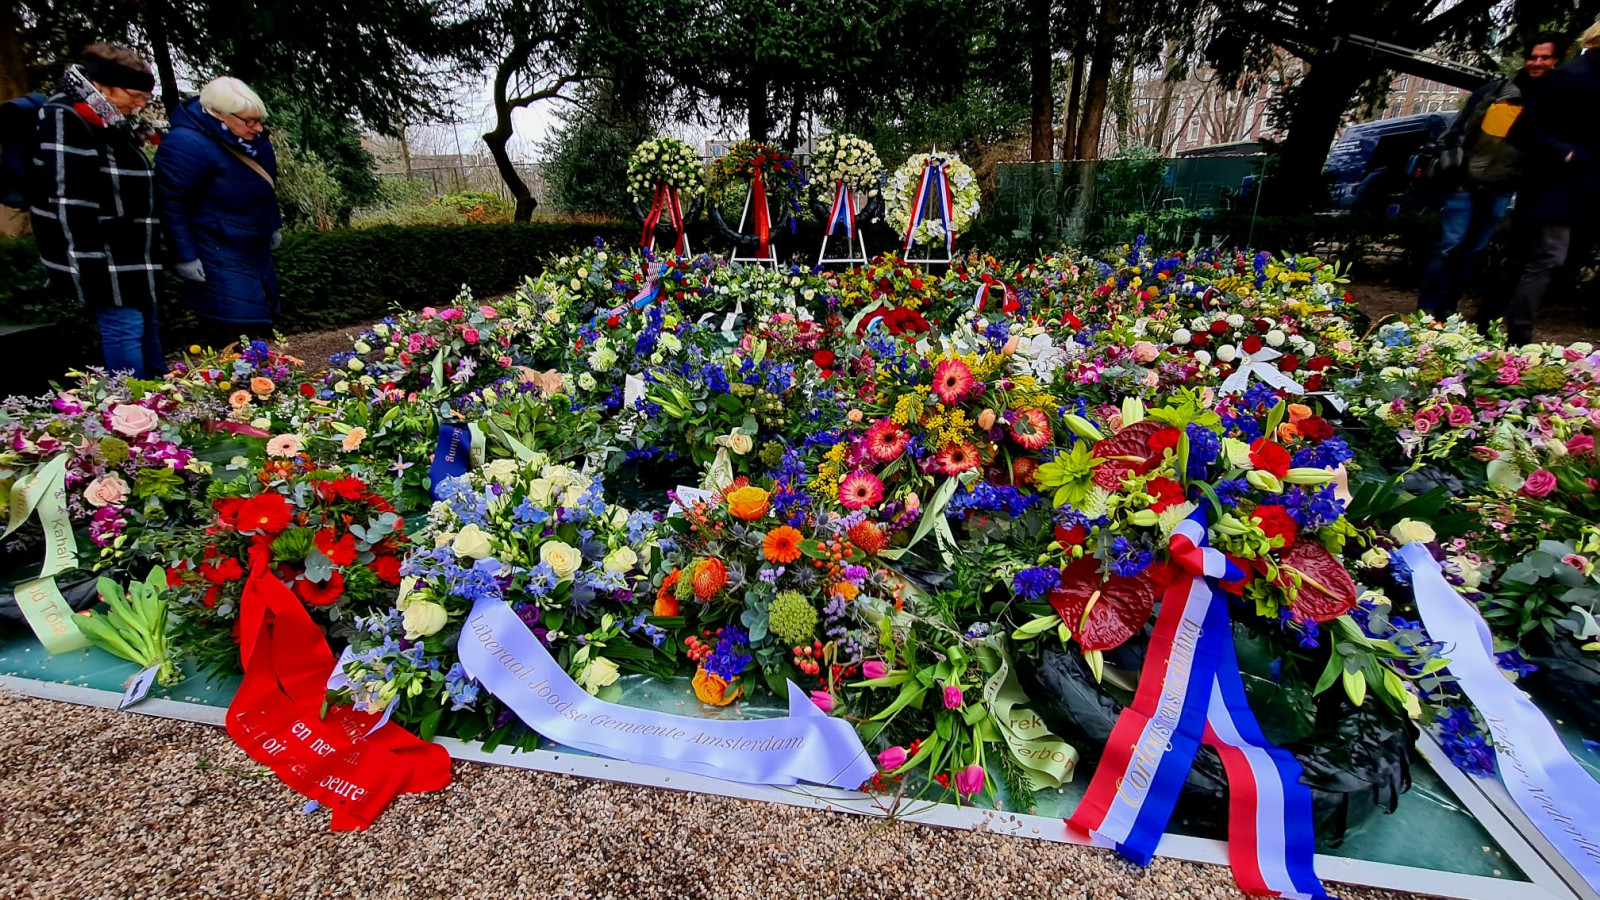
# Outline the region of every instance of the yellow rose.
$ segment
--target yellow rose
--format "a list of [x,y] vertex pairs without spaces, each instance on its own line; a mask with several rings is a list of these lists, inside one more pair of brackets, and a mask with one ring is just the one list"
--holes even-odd
[[631,570],[637,563],[639,559],[637,552],[626,546],[612,551],[604,558],[602,565],[605,570],[616,573],[625,573]]
[[431,636],[441,630],[448,621],[448,613],[443,606],[432,601],[417,600],[408,604],[403,614],[402,624],[406,630],[406,640],[416,640],[421,637]]
[[468,524],[456,536],[452,542],[452,548],[457,555],[480,560],[489,557],[492,552],[492,546],[488,536],[475,524]]
[[604,657],[597,657],[592,660],[585,669],[580,680],[583,687],[589,694],[596,694],[602,688],[616,682],[619,676],[618,666],[610,660]]
[[540,549],[540,560],[554,571],[560,580],[569,580],[582,564],[582,555],[580,551],[561,541],[552,541],[542,545]]
[[726,497],[730,514],[744,521],[754,521],[765,515],[770,508],[771,496],[766,490],[754,486],[745,486],[728,493]]
[[1436,540],[1436,534],[1433,528],[1427,524],[1408,518],[1403,518],[1391,530],[1391,536],[1402,545],[1412,543],[1427,543]]

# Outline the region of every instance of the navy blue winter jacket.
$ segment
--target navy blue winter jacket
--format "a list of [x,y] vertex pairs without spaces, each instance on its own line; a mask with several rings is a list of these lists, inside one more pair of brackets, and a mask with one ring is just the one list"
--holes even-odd
[[[201,108],[198,96],[182,102],[171,118],[171,129],[163,139],[156,156],[156,187],[175,258],[181,262],[201,260],[206,281],[184,283],[187,298],[198,317],[232,325],[270,323],[279,309],[278,284],[270,253],[271,236],[281,228],[281,216],[273,186],[228,148],[232,141],[219,127],[217,120]],[[257,141],[256,162],[276,180],[277,168],[271,143],[264,134]]]

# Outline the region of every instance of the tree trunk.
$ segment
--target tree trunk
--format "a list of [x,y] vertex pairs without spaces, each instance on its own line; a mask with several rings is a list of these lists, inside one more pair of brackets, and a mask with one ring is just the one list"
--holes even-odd
[[1065,119],[1063,125],[1061,157],[1066,160],[1074,160],[1078,158],[1077,132],[1081,104],[1082,86],[1084,78],[1084,62],[1082,53],[1074,51],[1068,85]]
[[1172,79],[1173,71],[1176,64],[1177,42],[1169,40],[1166,45],[1165,59],[1162,70],[1163,75],[1156,118],[1152,128],[1151,146],[1164,154],[1169,144],[1167,132],[1170,121],[1176,83]]
[[1101,21],[1097,24],[1093,52],[1090,62],[1086,94],[1077,140],[1077,158],[1091,161],[1099,159],[1099,148],[1105,110],[1107,103],[1116,41],[1120,31],[1120,0],[1103,0]]
[[0,103],[28,93],[29,87],[20,38],[21,14],[15,3],[10,3],[4,10],[0,10]]
[[166,18],[167,4],[164,0],[150,0],[145,9],[145,25],[158,75],[161,94],[160,98],[166,114],[170,118],[177,108],[182,98],[176,78]]
[[496,123],[494,128],[482,136],[495,163],[499,174],[515,200],[514,222],[529,222],[537,203],[509,157],[508,144],[513,135],[512,106],[508,94],[508,85],[513,75],[526,60],[531,51],[531,44],[519,43],[502,61],[496,70],[493,88]]
[[773,125],[768,96],[768,84],[766,79],[752,79],[747,88],[747,122],[750,139],[761,142],[768,142]]
[[1278,171],[1265,188],[1262,198],[1263,206],[1279,213],[1300,213],[1314,211],[1326,202],[1326,189],[1322,173],[1328,151],[1343,121],[1346,110],[1359,87],[1371,73],[1370,68],[1335,53],[1321,57],[1311,65],[1287,102],[1289,113],[1286,138],[1279,146]]
[[1028,0],[1031,83],[1031,160],[1036,161],[1048,161],[1054,157],[1053,125],[1054,115],[1053,103],[1051,22],[1050,12],[1051,0]]

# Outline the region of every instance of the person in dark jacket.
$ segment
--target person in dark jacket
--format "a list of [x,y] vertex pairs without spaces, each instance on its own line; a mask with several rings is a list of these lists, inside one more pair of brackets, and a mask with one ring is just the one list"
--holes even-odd
[[1495,303],[1487,303],[1474,320],[1481,328],[1504,314],[1508,339],[1513,347],[1532,342],[1534,319],[1555,272],[1566,262],[1574,226],[1594,220],[1600,200],[1600,119],[1594,112],[1600,109],[1600,23],[1596,23],[1581,35],[1582,55],[1548,75],[1531,95],[1508,137],[1525,157],[1525,178],[1517,203],[1517,229],[1523,267],[1508,297],[1502,292]]
[[1555,35],[1537,35],[1526,44],[1523,68],[1513,77],[1493,80],[1474,91],[1444,134],[1437,173],[1445,192],[1440,211],[1440,240],[1426,266],[1419,292],[1418,309],[1443,318],[1454,314],[1471,273],[1511,203],[1514,185],[1519,176],[1519,151],[1506,141],[1508,127],[1522,108],[1524,95],[1559,62],[1566,44]]
[[137,378],[157,378],[167,371],[159,340],[156,310],[158,264],[155,260],[157,217],[153,171],[143,147],[154,140],[154,130],[136,114],[150,102],[155,81],[149,66],[131,48],[98,43],[87,48],[82,64],[69,67],[60,90],[40,109],[35,153],[30,162],[26,183],[33,233],[53,292],[61,301],[78,303],[94,311],[100,328],[106,366],[112,372],[130,372]]
[[184,101],[171,117],[172,125],[156,156],[156,183],[179,274],[185,279],[185,295],[194,312],[210,329],[213,342],[222,346],[243,337],[268,337],[279,306],[278,282],[270,254],[281,241],[281,217],[275,192],[277,169],[273,146],[262,125],[267,112],[257,94],[238,79],[223,76],[208,83],[198,96]]

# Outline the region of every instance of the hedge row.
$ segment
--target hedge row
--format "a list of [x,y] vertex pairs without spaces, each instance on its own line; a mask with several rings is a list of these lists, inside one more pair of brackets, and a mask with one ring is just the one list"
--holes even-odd
[[[538,274],[545,259],[600,237],[613,244],[637,241],[635,227],[619,225],[532,223],[465,226],[387,226],[368,229],[290,233],[275,255],[283,306],[277,325],[284,334],[329,329],[382,316],[396,305],[412,308],[449,301],[466,284],[479,296],[509,290],[527,275]],[[98,360],[98,330],[84,309],[61,304],[48,292],[44,273],[31,238],[0,240],[0,323],[54,326],[48,339],[62,366]],[[160,313],[164,343],[173,347],[190,342],[197,324],[181,303],[177,278],[170,274],[164,282]]]

